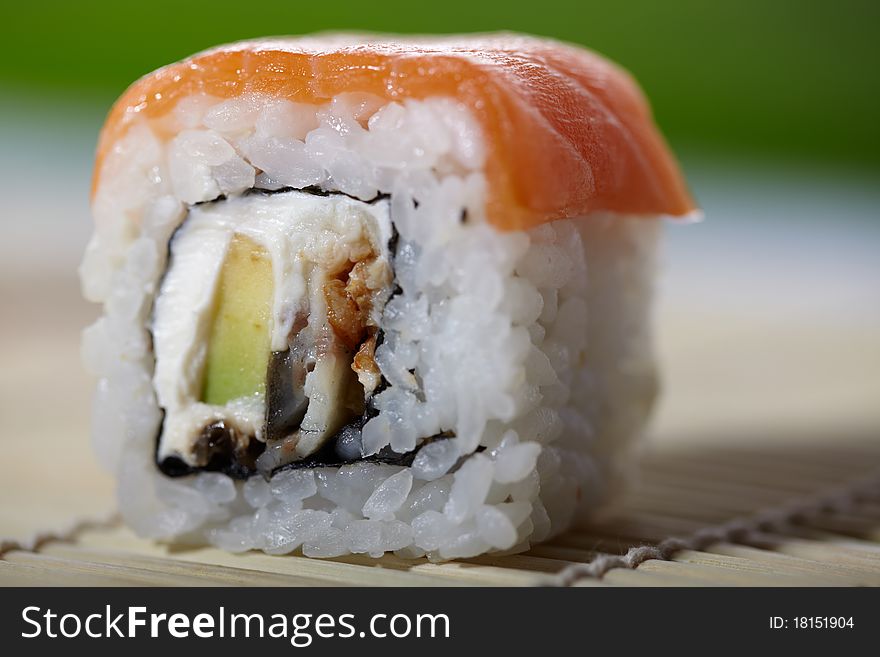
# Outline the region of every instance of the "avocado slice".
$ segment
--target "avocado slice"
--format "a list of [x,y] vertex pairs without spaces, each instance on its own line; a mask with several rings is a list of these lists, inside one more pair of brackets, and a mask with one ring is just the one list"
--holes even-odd
[[267,371],[271,348],[272,307],[274,284],[271,258],[266,249],[244,235],[236,234],[231,240],[219,278],[214,315],[210,329],[203,384],[202,401],[212,405],[224,405],[231,400],[265,392]]

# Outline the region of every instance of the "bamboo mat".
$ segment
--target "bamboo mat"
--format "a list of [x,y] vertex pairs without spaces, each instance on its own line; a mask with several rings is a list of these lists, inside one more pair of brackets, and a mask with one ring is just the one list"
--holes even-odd
[[[396,585],[400,586],[471,585],[499,586],[561,584],[580,586],[732,585],[880,585],[880,499],[869,494],[841,508],[838,488],[874,475],[874,492],[880,484],[880,325],[873,321],[840,321],[830,314],[799,317],[742,306],[721,312],[690,290],[661,304],[658,322],[665,391],[647,441],[639,484],[604,515],[524,554],[485,557],[443,564],[360,557],[321,560],[256,553],[233,555],[213,549],[164,545],[139,539],[116,521],[87,525],[113,513],[113,481],[96,465],[87,442],[92,382],[83,374],[78,355],[79,333],[96,311],[80,301],[76,280],[68,275],[23,280],[12,275],[0,277],[0,299],[6,309],[0,325],[0,450],[5,468],[0,483],[0,585]],[[827,495],[837,495],[816,512],[795,514],[789,523],[766,523],[745,534],[718,533],[731,522]],[[661,545],[660,555],[631,568],[615,567],[599,576],[560,577],[575,564],[593,563],[644,545]],[[675,544],[669,540],[698,536],[700,540]],[[33,548],[26,548],[34,536],[42,537]]]
[[[621,554],[634,546],[656,544],[670,537],[684,537],[727,521],[785,505],[862,478],[873,483],[875,492],[880,492],[880,473],[873,469],[880,460],[880,445],[872,437],[839,441],[833,446],[793,450],[780,446],[708,449],[704,451],[665,449],[646,456],[640,485],[603,518],[579,527],[524,554],[485,557],[441,564],[401,560],[390,555],[378,560],[358,556],[319,561],[299,556],[272,557],[258,552],[235,556],[215,549],[168,546],[140,539],[113,520],[97,527],[82,527],[67,537],[45,538],[34,550],[8,549],[0,562],[0,583],[7,585],[242,585],[295,586],[350,585],[379,586],[521,586],[558,584],[554,576],[574,563],[589,562],[604,554]],[[854,501],[846,510],[819,507],[808,517],[794,517],[783,532],[759,530],[744,541],[711,543],[698,550],[677,550],[666,560],[648,559],[634,569],[613,568],[600,577],[580,577],[567,585],[666,586],[736,585],[767,586],[829,585],[840,586],[880,585],[880,495]]]

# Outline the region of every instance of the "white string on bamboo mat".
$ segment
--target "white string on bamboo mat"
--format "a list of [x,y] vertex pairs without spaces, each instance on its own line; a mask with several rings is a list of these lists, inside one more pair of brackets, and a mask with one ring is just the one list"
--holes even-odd
[[620,568],[634,569],[644,562],[650,560],[668,561],[678,552],[684,550],[701,551],[715,543],[724,542],[743,544],[759,544],[771,532],[784,533],[796,524],[805,522],[824,514],[843,513],[853,510],[861,503],[880,499],[880,472],[832,489],[759,512],[753,515],[734,519],[719,525],[704,528],[684,537],[670,537],[653,546],[639,546],[631,548],[623,555],[602,555],[590,562],[573,564],[563,569],[546,583],[551,586],[570,586],[582,579],[603,577],[610,570]]
[[73,542],[77,536],[83,532],[94,529],[107,529],[118,525],[122,518],[115,511],[102,518],[82,519],[75,520],[66,527],[60,530],[39,532],[24,540],[0,539],[0,559],[4,558],[9,552],[16,551],[35,552],[47,544],[53,542]]

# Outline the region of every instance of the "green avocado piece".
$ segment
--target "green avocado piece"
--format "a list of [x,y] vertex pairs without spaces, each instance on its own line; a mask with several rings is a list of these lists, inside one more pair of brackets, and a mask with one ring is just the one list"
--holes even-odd
[[271,259],[267,251],[248,237],[236,233],[231,240],[219,279],[213,319],[209,335],[202,396],[202,402],[213,405],[224,405],[231,400],[265,392],[267,371],[271,348],[272,307],[274,282]]

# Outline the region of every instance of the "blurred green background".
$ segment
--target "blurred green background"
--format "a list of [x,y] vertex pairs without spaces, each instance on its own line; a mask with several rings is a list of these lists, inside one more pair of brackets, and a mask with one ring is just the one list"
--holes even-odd
[[638,77],[651,98],[659,121],[674,144],[771,153],[874,165],[880,162],[880,87],[876,68],[880,62],[880,4],[874,0],[741,0],[734,2],[695,0],[546,0],[526,2],[380,0],[373,3],[338,0],[327,2],[267,1],[256,3],[226,0],[193,3],[168,0],[145,2],[66,2],[52,1],[6,3],[2,14],[6,27],[0,45],[0,79],[5,97],[16,93],[19,101],[44,98],[55,103],[74,103],[76,110],[90,113],[106,106],[134,79],[162,65],[219,43],[272,34],[299,34],[317,30],[354,29],[398,32],[460,32],[498,30],[526,31],[586,45],[622,63]]

